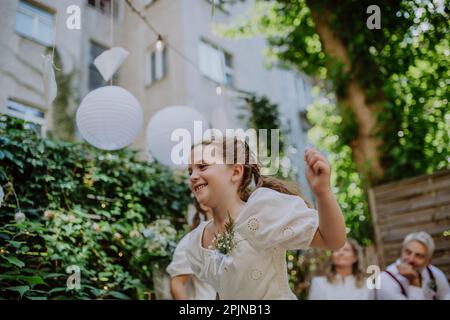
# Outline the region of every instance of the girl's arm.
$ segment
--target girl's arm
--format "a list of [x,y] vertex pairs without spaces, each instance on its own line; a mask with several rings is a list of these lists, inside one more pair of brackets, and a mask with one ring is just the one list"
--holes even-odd
[[170,286],[172,296],[174,300],[188,300],[189,298],[187,294],[186,287],[186,283],[189,279],[191,275],[181,275],[171,278]]
[[315,234],[311,243],[312,247],[323,249],[336,250],[344,246],[346,239],[346,233],[344,219],[339,206],[331,190],[330,183],[330,176],[331,172],[329,163],[324,156],[320,154],[317,150],[311,148],[306,150],[305,154],[306,168],[307,166],[306,175],[312,190],[316,198],[319,217],[319,226]]

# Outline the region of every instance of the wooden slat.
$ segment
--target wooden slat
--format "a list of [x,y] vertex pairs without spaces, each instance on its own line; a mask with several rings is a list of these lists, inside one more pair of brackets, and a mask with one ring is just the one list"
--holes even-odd
[[[435,240],[435,252],[442,251],[442,250],[447,251],[445,250],[450,251],[450,241],[443,241]],[[399,253],[402,246],[403,241],[395,241],[397,242],[384,243],[384,247],[385,251],[398,250]]]
[[[397,248],[399,249],[386,249],[385,254],[386,260],[391,260],[395,259],[400,258],[401,254],[401,247]],[[432,262],[435,263],[435,261],[439,261],[446,258],[450,256],[450,251],[448,250],[438,250],[440,251],[435,251],[435,252],[432,258]]]
[[388,215],[399,214],[429,208],[450,204],[450,189],[446,190],[441,190],[434,193],[427,194],[416,198],[394,202],[379,204],[377,204],[377,209],[379,217]]
[[371,216],[374,228],[375,238],[375,243],[377,251],[377,256],[379,264],[383,269],[385,266],[385,262],[383,254],[383,244],[380,230],[378,220],[378,216],[374,194],[374,191],[371,189],[368,190],[369,202]]
[[450,205],[436,209],[432,208],[412,212],[408,212],[404,214],[392,216],[385,216],[379,219],[379,223],[381,228],[388,228],[392,229],[405,227],[415,225],[415,226],[432,222],[438,224],[446,224],[450,226]]
[[444,170],[442,171],[436,172],[430,175],[425,175],[417,177],[411,178],[406,179],[394,182],[381,185],[374,188],[374,192],[377,193],[381,193],[390,190],[399,186],[406,188],[417,183],[419,183],[424,180],[431,179],[438,179],[442,177],[446,177],[450,176],[450,170]]
[[433,237],[435,244],[435,250],[432,259],[432,263],[443,271],[450,280],[450,237],[444,235],[444,231],[450,230],[450,170],[445,170],[436,173],[387,184],[370,189],[369,194],[369,203],[374,226],[377,249],[383,251],[377,255],[382,256],[385,263],[390,264],[400,257],[403,239],[408,234],[412,232],[425,231]]
[[379,193],[375,193],[375,195],[377,202],[383,202],[393,200],[395,201],[398,200],[406,199],[420,195],[443,189],[450,189],[450,177],[437,181],[429,180],[420,182],[415,184],[408,188],[406,188],[403,186],[399,186],[390,190],[388,190]]
[[403,240],[405,236],[412,232],[416,232],[422,230],[428,232],[432,236],[436,236],[440,235],[445,231],[449,229],[449,225],[437,225],[433,223],[429,224],[424,224],[419,227],[415,226],[404,228],[386,230],[382,230],[381,233],[383,242],[386,242],[399,240]]

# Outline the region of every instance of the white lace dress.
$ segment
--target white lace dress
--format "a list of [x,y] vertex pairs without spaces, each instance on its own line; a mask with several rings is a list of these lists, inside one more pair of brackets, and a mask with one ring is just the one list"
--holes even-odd
[[229,255],[223,255],[214,250],[204,248],[201,244],[204,229],[209,222],[204,222],[189,234],[189,243],[186,255],[191,265],[192,270],[199,279],[208,283],[218,292],[220,299],[226,300],[233,299],[297,299],[288,286],[286,259],[286,249],[305,249],[309,246],[318,227],[318,215],[316,210],[308,208],[305,203],[300,197],[283,194],[267,188],[259,188],[254,191],[241,211],[235,221],[235,240],[237,244]]

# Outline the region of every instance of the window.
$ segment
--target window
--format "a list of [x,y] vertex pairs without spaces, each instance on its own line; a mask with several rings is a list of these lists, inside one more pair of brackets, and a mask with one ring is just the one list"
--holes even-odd
[[146,59],[145,66],[146,66],[145,73],[145,84],[150,85],[154,82],[160,80],[166,76],[167,72],[167,59],[166,46],[161,50],[156,50],[156,48],[151,48],[153,49],[147,51],[146,55]]
[[118,16],[118,3],[117,1],[109,0],[88,0],[88,4],[103,13],[107,15],[111,15],[111,6],[112,2],[114,6],[114,17],[117,18]]
[[216,82],[222,84],[229,85],[233,85],[233,78],[232,59],[231,55],[222,50],[217,47],[210,44],[202,40],[201,39],[199,46],[199,63],[201,72],[207,77]]
[[27,121],[26,129],[33,129],[38,131],[42,136],[45,132],[45,125],[44,112],[37,109],[18,102],[10,99],[8,99],[6,107],[6,114]]
[[22,35],[35,40],[47,46],[53,45],[54,39],[54,15],[51,13],[24,1],[20,1],[18,7],[16,14],[16,31]]

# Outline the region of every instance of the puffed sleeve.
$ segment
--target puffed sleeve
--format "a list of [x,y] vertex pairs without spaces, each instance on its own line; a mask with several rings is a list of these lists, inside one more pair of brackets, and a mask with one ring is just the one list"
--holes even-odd
[[309,247],[311,242],[318,227],[318,215],[316,210],[307,207],[303,199],[297,196],[289,195],[278,192],[268,188],[258,188],[253,192],[243,210],[239,216],[236,230],[246,239],[250,242],[255,249],[262,250],[276,246],[290,250],[299,249],[303,249]]
[[201,239],[204,227],[207,222],[203,222],[194,230],[189,233],[188,236],[186,251],[186,257],[194,275],[201,281],[203,281],[211,285],[216,291],[219,287],[219,278],[217,275],[220,263],[216,258],[214,250],[206,250],[201,248]]
[[168,266],[166,270],[172,278],[176,276],[183,275],[188,275],[193,274],[192,270],[186,256],[186,251],[188,243],[188,237],[186,234],[180,241],[175,249],[171,263]]
[[190,232],[186,237],[186,253],[185,255],[187,259],[189,266],[193,273],[200,279],[201,277],[203,261],[203,256],[199,246],[201,234],[200,229],[201,223],[197,228]]

